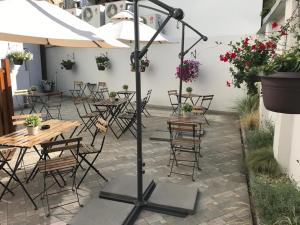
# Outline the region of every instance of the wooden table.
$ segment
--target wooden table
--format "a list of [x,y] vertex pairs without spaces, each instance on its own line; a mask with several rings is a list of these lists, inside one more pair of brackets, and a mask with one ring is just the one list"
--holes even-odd
[[[184,102],[185,103],[189,100],[192,104],[193,106],[197,105],[197,104],[202,96],[203,95],[193,94],[194,93],[189,94],[185,93],[187,94],[183,94],[182,93],[181,98],[185,99]],[[178,97],[179,97],[178,93],[177,96]]]
[[[120,127],[120,123],[117,118],[118,115],[122,112],[124,108],[127,104],[128,100],[127,98],[122,98],[124,99],[120,99],[113,101],[112,101],[109,99],[102,100],[94,103],[93,104],[99,112],[102,118],[108,122],[108,125],[115,136],[117,138],[118,136],[116,132],[113,128],[112,126],[114,122]],[[100,108],[101,107],[106,107],[107,109],[107,115],[102,114]]]
[[168,118],[167,122],[173,122],[187,124],[195,124],[200,125],[205,122],[203,119],[203,117],[199,115],[192,115],[187,117],[179,116],[172,116]]
[[[71,135],[72,136],[80,125],[81,125],[79,121],[75,121],[53,120],[49,120],[42,123],[42,125],[50,125],[50,128],[46,130],[40,130],[38,134],[30,136],[27,132],[27,129],[25,128],[4,136],[0,137],[0,146],[15,147],[19,148],[18,154],[15,166],[12,170],[12,175],[8,182],[7,187],[13,179],[19,184],[34,206],[37,210],[37,206],[33,199],[30,195],[21,181],[18,177],[16,172],[28,149],[34,148],[41,157],[41,155],[38,151],[36,147],[38,145],[45,141],[48,141],[55,138],[65,132],[69,130],[74,129]],[[5,192],[5,189],[1,196],[2,197]]]

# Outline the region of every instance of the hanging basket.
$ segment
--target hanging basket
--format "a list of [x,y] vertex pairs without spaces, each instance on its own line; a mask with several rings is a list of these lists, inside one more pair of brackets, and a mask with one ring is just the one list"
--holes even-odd
[[289,114],[300,114],[300,106],[299,102],[300,96],[300,72],[279,72],[275,74],[268,76],[262,76],[261,78],[263,98],[264,104],[267,109],[274,112]]
[[[140,68],[140,72],[145,72],[146,68],[147,67],[141,66]],[[131,71],[134,72],[135,72],[135,67],[133,66],[131,66]]]
[[22,65],[23,63],[23,59],[19,59],[13,58],[13,61],[14,65]]
[[63,67],[67,70],[72,70],[73,64],[64,64]]
[[99,63],[97,63],[98,70],[100,71],[104,71],[106,68],[106,67]]

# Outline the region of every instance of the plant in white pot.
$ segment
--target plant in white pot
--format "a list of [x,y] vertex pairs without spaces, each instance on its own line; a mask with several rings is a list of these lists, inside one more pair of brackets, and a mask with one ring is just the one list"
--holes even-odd
[[183,105],[181,109],[183,117],[187,117],[191,116],[193,108],[193,106],[187,103],[183,104]]
[[186,91],[190,96],[193,90],[192,87],[188,87],[187,86]]
[[109,97],[112,102],[115,101],[115,97],[117,96],[117,93],[112,91],[112,92],[109,93]]
[[16,65],[22,65],[24,61],[31,60],[33,59],[33,54],[28,50],[19,50],[21,51],[15,50],[17,51],[11,51],[7,56],[7,58],[11,61]]
[[26,126],[27,127],[28,135],[35,135],[37,134],[39,130],[39,126],[41,123],[41,118],[39,116],[35,115],[31,115],[29,116],[25,119],[24,126]]
[[121,87],[123,87],[123,90],[127,92],[129,87],[127,84],[125,84]]

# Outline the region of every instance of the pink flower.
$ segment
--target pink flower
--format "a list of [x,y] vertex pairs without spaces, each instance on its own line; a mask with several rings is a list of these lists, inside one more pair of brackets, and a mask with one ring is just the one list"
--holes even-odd
[[272,25],[272,29],[274,29],[278,28],[279,24],[275,21],[273,21],[271,27]]
[[231,87],[232,83],[232,81],[228,81],[230,80],[226,81],[226,83],[227,87]]

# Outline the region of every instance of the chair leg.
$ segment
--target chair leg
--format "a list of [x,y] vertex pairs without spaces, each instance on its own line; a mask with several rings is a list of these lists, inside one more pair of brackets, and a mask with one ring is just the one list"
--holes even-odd
[[[12,196],[16,195],[13,193],[15,192],[13,192],[5,185],[0,181],[0,185],[3,186],[4,190],[3,192],[5,193],[7,190],[10,194],[11,193]],[[0,200],[1,200],[1,199],[0,198]]]
[[47,175],[45,171],[44,173],[44,185],[43,196],[46,196],[47,210],[46,217],[49,217],[50,215],[50,208],[48,194],[46,183],[46,177]]

